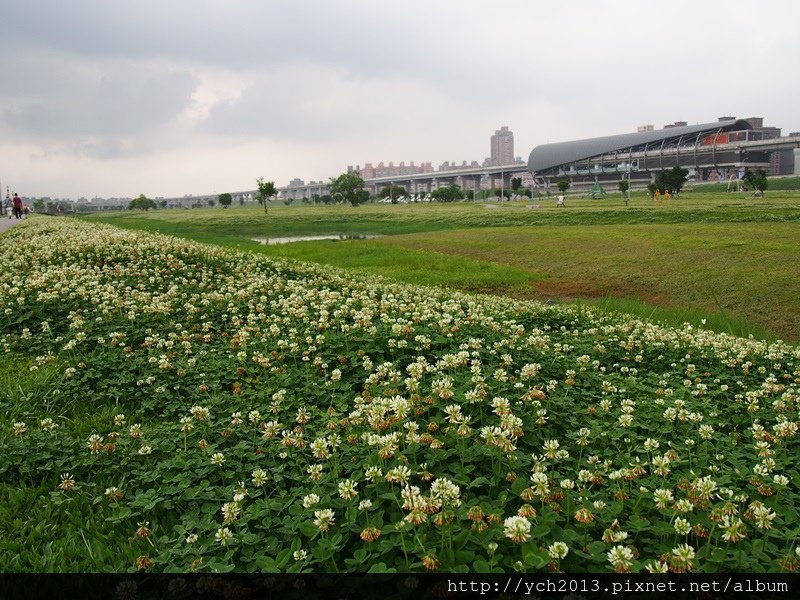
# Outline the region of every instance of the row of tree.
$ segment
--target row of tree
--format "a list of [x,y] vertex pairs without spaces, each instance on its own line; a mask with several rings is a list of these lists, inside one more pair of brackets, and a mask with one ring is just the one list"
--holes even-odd
[[[363,178],[356,172],[348,172],[330,180],[329,194],[315,197],[314,201],[328,203],[348,203],[355,206],[368,202],[370,198],[369,192],[365,190]],[[651,197],[657,193],[675,195],[679,194],[688,177],[688,169],[677,167],[660,172],[653,183],[648,185],[647,189]],[[435,189],[430,195],[433,199],[442,202],[451,202],[474,197],[474,191],[463,192],[456,184]],[[278,194],[274,182],[259,178],[257,182],[258,190],[255,196],[267,214],[268,203]],[[762,168],[755,171],[747,169],[744,174],[743,180],[748,188],[764,193],[767,187],[767,174]],[[404,187],[391,184],[379,190],[378,197],[390,200],[394,203],[410,195]],[[146,211],[157,206],[154,201],[141,194],[129,204],[128,208]],[[531,197],[530,189],[519,191],[522,185],[522,178],[512,178],[512,187],[511,191],[492,191],[510,198],[512,191]],[[232,197],[230,193],[221,193],[216,200],[225,209],[232,204]],[[570,182],[564,178],[557,182],[557,189],[564,194],[570,187]],[[629,181],[623,180],[618,185],[624,197],[629,189]],[[208,202],[213,207],[213,199]]]
[[[665,170],[659,173],[654,181],[646,186],[649,196],[652,197],[657,194],[674,196],[679,194],[688,179],[689,170],[676,166],[671,169]],[[760,168],[754,171],[746,169],[742,179],[748,189],[756,190],[763,195],[768,185],[767,175],[764,169]],[[570,188],[570,182],[565,179],[557,181],[557,186],[560,192],[564,193]],[[624,197],[629,190],[630,182],[626,180],[621,180],[617,184]]]

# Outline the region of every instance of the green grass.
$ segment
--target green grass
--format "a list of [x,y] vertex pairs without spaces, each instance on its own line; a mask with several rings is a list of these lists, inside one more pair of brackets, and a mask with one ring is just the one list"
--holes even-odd
[[[760,200],[749,194],[706,193],[695,190],[672,200],[655,202],[637,193],[627,208],[617,196],[599,200],[571,196],[567,209],[556,209],[551,197],[525,203],[504,203],[490,210],[483,203],[341,206],[271,206],[267,222],[260,207],[159,211],[86,216],[86,220],[176,235],[214,244],[341,267],[356,272],[382,275],[405,282],[526,298],[560,301],[584,301],[677,325],[687,322],[720,331],[765,338],[800,339],[796,316],[800,311],[798,288],[800,256],[800,192],[775,192]],[[306,242],[274,246],[259,245],[251,237],[332,234],[378,234],[386,237],[370,240]]]
[[[765,194],[767,198],[777,192],[792,191],[800,190],[800,177],[781,177],[779,178],[769,178],[767,188]],[[689,184],[693,191],[705,193],[714,192],[728,192],[729,183],[727,181],[716,183],[701,183]],[[742,193],[752,197],[753,192]]]
[[419,204],[399,205],[371,204],[357,207],[345,206],[273,206],[266,218],[260,207],[239,207],[227,209],[163,210],[144,213],[127,211],[118,213],[86,215],[79,217],[91,222],[105,222],[119,226],[177,235],[190,235],[195,239],[219,240],[224,237],[247,239],[255,237],[324,234],[373,234],[390,235],[452,229],[511,226],[608,224],[730,222],[800,222],[800,192],[780,192],[758,200],[747,194],[728,194],[691,192],[669,201],[654,202],[641,193],[635,193],[629,207],[625,206],[618,194],[598,201],[577,196],[568,198],[568,209],[555,209],[555,199],[546,197],[525,203],[502,203],[488,210],[485,203]]
[[482,230],[479,237],[469,230],[441,232],[435,235],[419,234],[387,238],[384,242],[411,248],[450,253],[473,259],[498,263],[545,275],[547,279],[535,283],[534,288],[542,295],[558,298],[600,298],[607,297],[635,299],[662,308],[716,313],[751,323],[762,329],[790,339],[798,338],[796,315],[800,313],[800,300],[797,294],[800,277],[800,227],[790,223],[722,223],[697,225],[673,224],[586,226],[563,228],[495,228]]
[[545,277],[534,272],[494,262],[420,250],[391,246],[378,239],[358,241],[360,240],[301,242],[271,246],[258,246],[255,250],[264,254],[326,264],[373,275],[379,275],[414,284],[450,287],[471,292],[485,292],[512,295]]

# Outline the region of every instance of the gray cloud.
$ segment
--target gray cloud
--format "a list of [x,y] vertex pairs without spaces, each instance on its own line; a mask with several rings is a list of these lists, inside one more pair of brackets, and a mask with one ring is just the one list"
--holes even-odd
[[[50,89],[36,90],[28,83],[28,94],[19,93],[0,113],[4,125],[14,133],[29,137],[44,139],[61,139],[77,136],[116,137],[114,136],[146,134],[180,115],[189,104],[196,82],[190,73],[169,68],[162,69],[127,63],[102,63],[87,69],[72,69],[66,85],[56,85]],[[35,81],[45,78],[45,67],[32,75]]]

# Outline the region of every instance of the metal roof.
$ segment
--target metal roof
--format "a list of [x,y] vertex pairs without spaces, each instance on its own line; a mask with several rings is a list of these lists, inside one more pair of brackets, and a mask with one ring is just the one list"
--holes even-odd
[[647,132],[640,132],[540,145],[531,150],[528,162],[528,170],[533,174],[547,169],[616,151],[621,151],[646,144],[689,135],[735,129],[751,129],[751,124],[741,118],[710,123],[678,127],[673,127]]

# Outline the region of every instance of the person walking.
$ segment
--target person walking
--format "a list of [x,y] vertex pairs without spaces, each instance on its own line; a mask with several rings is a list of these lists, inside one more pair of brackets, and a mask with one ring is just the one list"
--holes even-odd
[[559,194],[557,197],[557,207],[565,207],[564,199],[564,195],[563,194]]
[[15,193],[12,201],[13,205],[14,214],[16,219],[21,219],[23,212],[23,204],[21,198]]

